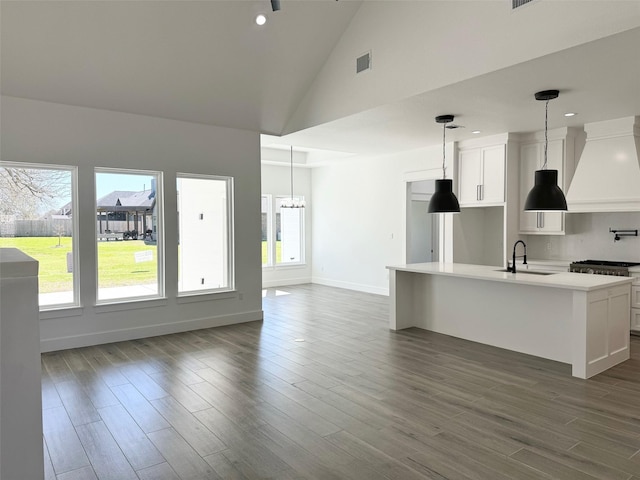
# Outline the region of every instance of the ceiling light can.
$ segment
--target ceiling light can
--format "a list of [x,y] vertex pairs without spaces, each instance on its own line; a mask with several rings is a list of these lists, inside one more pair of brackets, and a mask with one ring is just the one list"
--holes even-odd
[[258,14],[255,19],[256,24],[261,26],[265,24],[267,19],[266,20],[266,16],[263,14]]

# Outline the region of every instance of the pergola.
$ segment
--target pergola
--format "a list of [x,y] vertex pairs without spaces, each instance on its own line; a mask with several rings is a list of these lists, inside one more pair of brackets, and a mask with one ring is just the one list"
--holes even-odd
[[[135,230],[140,233],[144,233],[148,228],[146,226],[151,224],[151,217],[155,204],[155,192],[151,190],[145,190],[140,192],[124,191],[115,191],[98,199],[97,204],[98,233],[110,233],[114,228],[119,230],[126,231]],[[113,214],[110,228],[109,214]],[[117,219],[124,214],[124,220]],[[126,228],[123,228],[122,222],[126,222]]]

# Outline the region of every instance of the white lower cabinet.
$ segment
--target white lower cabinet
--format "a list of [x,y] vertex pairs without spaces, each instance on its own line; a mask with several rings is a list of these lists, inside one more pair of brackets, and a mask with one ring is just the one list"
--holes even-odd
[[631,330],[640,334],[640,308],[632,308],[631,311]]
[[639,334],[640,334],[640,277],[636,277],[631,289],[631,330]]
[[[640,308],[640,283],[636,280],[634,280],[634,285],[633,283],[632,289],[631,304],[632,308]],[[640,280],[640,277],[637,279]]]

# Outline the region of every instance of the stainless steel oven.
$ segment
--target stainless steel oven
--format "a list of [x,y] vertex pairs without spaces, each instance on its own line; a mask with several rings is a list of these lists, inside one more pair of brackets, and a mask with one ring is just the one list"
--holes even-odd
[[620,276],[630,276],[629,268],[635,266],[640,265],[640,263],[596,260],[584,260],[571,263],[569,270],[569,272]]

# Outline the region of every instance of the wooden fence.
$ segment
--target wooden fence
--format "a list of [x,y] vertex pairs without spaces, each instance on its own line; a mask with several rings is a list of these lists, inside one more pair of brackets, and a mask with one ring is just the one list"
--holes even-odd
[[46,220],[17,220],[0,222],[0,237],[39,237],[68,236],[72,235],[72,219],[48,219]]

